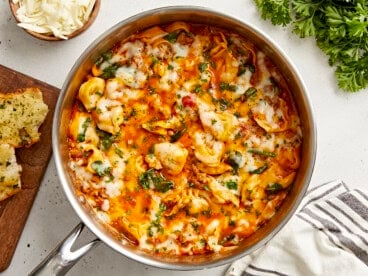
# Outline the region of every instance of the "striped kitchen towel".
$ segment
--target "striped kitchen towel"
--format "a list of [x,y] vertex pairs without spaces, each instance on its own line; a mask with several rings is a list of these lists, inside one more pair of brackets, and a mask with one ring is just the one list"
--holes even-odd
[[258,275],[266,276],[285,275],[331,275],[335,276],[344,275],[368,275],[368,194],[359,190],[350,190],[340,179],[316,187],[308,191],[300,206],[298,211],[281,231],[263,247],[253,253],[234,262],[226,272],[226,276],[234,276],[241,275],[245,276]]

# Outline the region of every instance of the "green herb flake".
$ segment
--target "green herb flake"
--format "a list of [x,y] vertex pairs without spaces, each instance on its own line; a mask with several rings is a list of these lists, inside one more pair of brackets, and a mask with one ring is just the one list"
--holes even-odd
[[222,97],[219,101],[220,106],[220,110],[223,111],[227,109],[231,106],[231,103],[225,99],[223,98]]
[[106,166],[102,161],[98,160],[99,161],[95,161],[91,164],[91,168],[95,171],[97,175],[101,177],[103,176],[107,176],[111,174],[111,167]]
[[233,169],[234,173],[238,173],[239,167],[240,162],[241,164],[242,154],[238,151],[236,151],[229,154],[229,158],[226,161],[226,163],[230,165]]
[[182,136],[187,130],[185,127],[184,128],[180,130],[173,134],[170,138],[170,142],[173,143],[179,140]]
[[112,145],[119,134],[115,135],[113,135],[109,133],[98,129],[97,131],[97,135],[98,135],[100,140],[99,142],[99,146],[103,151],[107,151]]
[[157,232],[163,233],[164,231],[164,229],[162,225],[161,224],[161,218],[162,214],[166,209],[166,205],[165,205],[162,203],[160,203],[158,212],[155,215],[155,219],[151,221],[151,222],[147,230],[150,237],[154,236],[154,233]]
[[202,92],[202,86],[200,84],[196,84],[198,85],[195,85],[192,91],[193,93],[197,93]]
[[153,68],[157,63],[158,65],[159,61],[155,56],[151,56],[151,63],[150,67]]
[[176,32],[172,32],[168,34],[163,37],[163,38],[171,43],[175,43],[177,41],[178,35],[180,33]]
[[164,193],[168,191],[169,190],[174,188],[174,184],[173,181],[167,180],[161,174],[157,172],[153,169],[149,169],[141,174],[138,179],[138,181],[141,187],[145,189],[153,189],[162,193]]
[[115,77],[116,72],[121,66],[121,64],[119,63],[115,63],[103,69],[103,73],[99,76],[102,77],[100,78],[107,79]]
[[111,51],[107,51],[109,52],[106,52],[102,54],[101,55],[96,61],[95,63],[98,67],[99,66],[105,61],[107,61],[111,59],[113,55],[113,52]]
[[114,146],[114,152],[121,158],[125,157],[124,156],[123,151],[115,145]]
[[198,222],[194,221],[195,222],[191,222],[191,224],[195,232],[198,232],[199,228],[199,226]]
[[227,90],[228,91],[235,92],[237,88],[237,86],[236,85],[232,85],[228,83],[224,82],[221,82],[219,88],[220,86],[220,90],[223,91]]
[[252,148],[251,148],[247,150],[249,151],[247,152],[263,156],[272,157],[276,157],[276,153],[267,151],[260,150]]
[[269,184],[268,184],[266,188],[265,187],[265,191],[268,193],[266,194],[273,194],[277,193],[285,188],[280,184],[278,183],[271,183]]
[[248,172],[251,174],[261,174],[268,169],[268,165],[266,164],[254,170]]
[[89,117],[83,122],[82,127],[82,132],[80,133],[78,133],[77,138],[77,142],[84,142],[85,140],[85,135],[86,131],[89,126],[91,122],[91,118]]
[[199,63],[198,68],[201,73],[203,73],[208,67],[208,63]]
[[231,190],[236,190],[238,189],[238,185],[237,182],[233,181],[234,180],[230,180],[224,183],[227,188]]

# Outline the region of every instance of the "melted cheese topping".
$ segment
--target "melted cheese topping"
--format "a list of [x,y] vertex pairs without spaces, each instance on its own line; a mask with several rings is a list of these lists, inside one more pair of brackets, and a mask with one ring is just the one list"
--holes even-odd
[[75,186],[96,212],[98,217],[126,237],[126,241],[134,244],[147,251],[157,254],[191,255],[222,251],[234,248],[273,216],[285,197],[299,167],[302,136],[298,115],[284,80],[273,63],[251,43],[242,37],[212,27],[175,22],[171,25],[156,27],[134,35],[116,45],[99,59],[82,85],[72,112],[69,129],[70,168],[74,172]]

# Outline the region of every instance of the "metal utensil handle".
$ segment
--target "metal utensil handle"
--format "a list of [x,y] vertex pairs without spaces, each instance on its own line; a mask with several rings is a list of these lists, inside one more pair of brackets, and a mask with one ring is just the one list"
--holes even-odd
[[51,275],[65,275],[79,260],[81,258],[90,250],[99,244],[101,240],[96,239],[87,244],[80,248],[72,252],[71,249],[74,243],[81,233],[85,225],[82,222],[77,225],[59,245],[29,274],[30,276]]

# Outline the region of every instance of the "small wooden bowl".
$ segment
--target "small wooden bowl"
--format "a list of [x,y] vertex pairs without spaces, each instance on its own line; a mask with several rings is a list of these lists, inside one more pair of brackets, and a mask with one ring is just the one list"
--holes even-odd
[[[85,24],[80,28],[75,31],[69,35],[65,36],[69,39],[70,39],[77,36],[90,27],[90,26],[94,21],[97,16],[98,13],[100,8],[101,0],[96,0],[94,6],[92,10],[89,18]],[[60,41],[65,39],[63,39],[55,36],[51,33],[46,34],[40,33],[39,33],[25,29],[23,30],[25,31],[34,37],[35,37],[42,40],[51,41]],[[19,24],[21,22],[18,18],[16,13],[19,7],[18,4],[14,4],[11,0],[9,0],[9,3],[11,11],[14,17]]]

